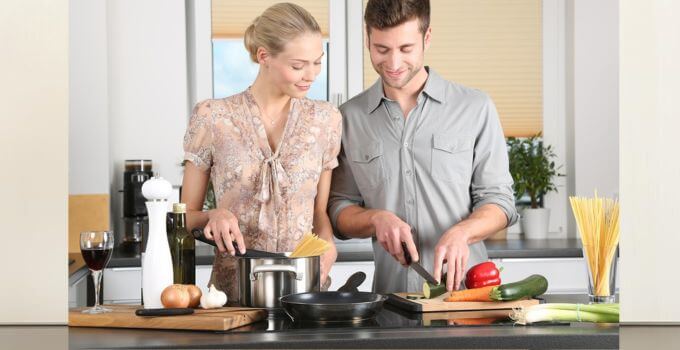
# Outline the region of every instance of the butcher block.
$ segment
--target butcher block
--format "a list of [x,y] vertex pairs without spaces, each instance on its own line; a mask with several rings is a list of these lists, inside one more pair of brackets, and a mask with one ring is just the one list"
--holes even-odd
[[169,316],[157,316],[151,317],[135,315],[135,311],[143,306],[137,305],[104,305],[113,312],[97,314],[82,314],[83,308],[74,308],[69,311],[69,326],[80,327],[97,327],[132,328],[190,330],[219,331],[225,331],[247,325],[265,319],[267,315],[266,310],[260,309],[233,307],[226,307],[214,309],[196,309],[194,313],[189,315]]

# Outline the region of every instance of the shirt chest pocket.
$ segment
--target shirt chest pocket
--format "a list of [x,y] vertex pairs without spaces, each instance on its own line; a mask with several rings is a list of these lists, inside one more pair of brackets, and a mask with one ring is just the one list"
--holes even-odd
[[450,136],[442,134],[434,134],[432,146],[431,169],[433,178],[443,181],[462,184],[467,184],[471,183],[473,155],[473,149],[474,139],[470,137],[461,137],[451,138]]
[[353,147],[349,155],[352,162],[352,168],[355,181],[360,188],[373,188],[377,186],[385,180],[384,159],[383,145],[381,141],[374,141],[362,147]]

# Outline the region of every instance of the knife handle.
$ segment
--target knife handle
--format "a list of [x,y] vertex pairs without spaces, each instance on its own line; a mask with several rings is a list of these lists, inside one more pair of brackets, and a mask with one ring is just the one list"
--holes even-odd
[[412,261],[412,258],[408,250],[407,246],[405,242],[401,242],[401,244],[403,252],[406,262],[407,265],[410,265]]
[[194,309],[190,308],[153,308],[151,309],[138,309],[135,311],[135,315],[140,316],[147,316],[145,317],[154,316],[168,316],[185,315],[194,314]]

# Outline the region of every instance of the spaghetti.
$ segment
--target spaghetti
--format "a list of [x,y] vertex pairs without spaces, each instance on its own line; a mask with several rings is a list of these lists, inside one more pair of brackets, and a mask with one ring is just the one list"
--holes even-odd
[[326,252],[330,247],[329,243],[323,239],[319,238],[318,235],[312,233],[308,233],[303,236],[302,240],[298,243],[294,250],[289,257],[302,257],[317,256],[322,254]]
[[593,283],[593,294],[597,296],[610,296],[610,274],[613,261],[619,241],[619,204],[617,200],[606,198],[599,198],[595,192],[595,198],[570,197],[570,202],[577,224],[582,242],[584,252]]

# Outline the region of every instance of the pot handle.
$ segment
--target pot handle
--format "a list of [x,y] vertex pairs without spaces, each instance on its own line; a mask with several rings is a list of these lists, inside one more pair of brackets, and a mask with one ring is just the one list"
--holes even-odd
[[250,275],[250,280],[254,282],[257,278],[257,274],[268,272],[287,272],[293,275],[296,280],[303,280],[303,272],[297,272],[294,266],[288,265],[278,265],[274,264],[272,265],[259,265],[254,267],[252,272]]

